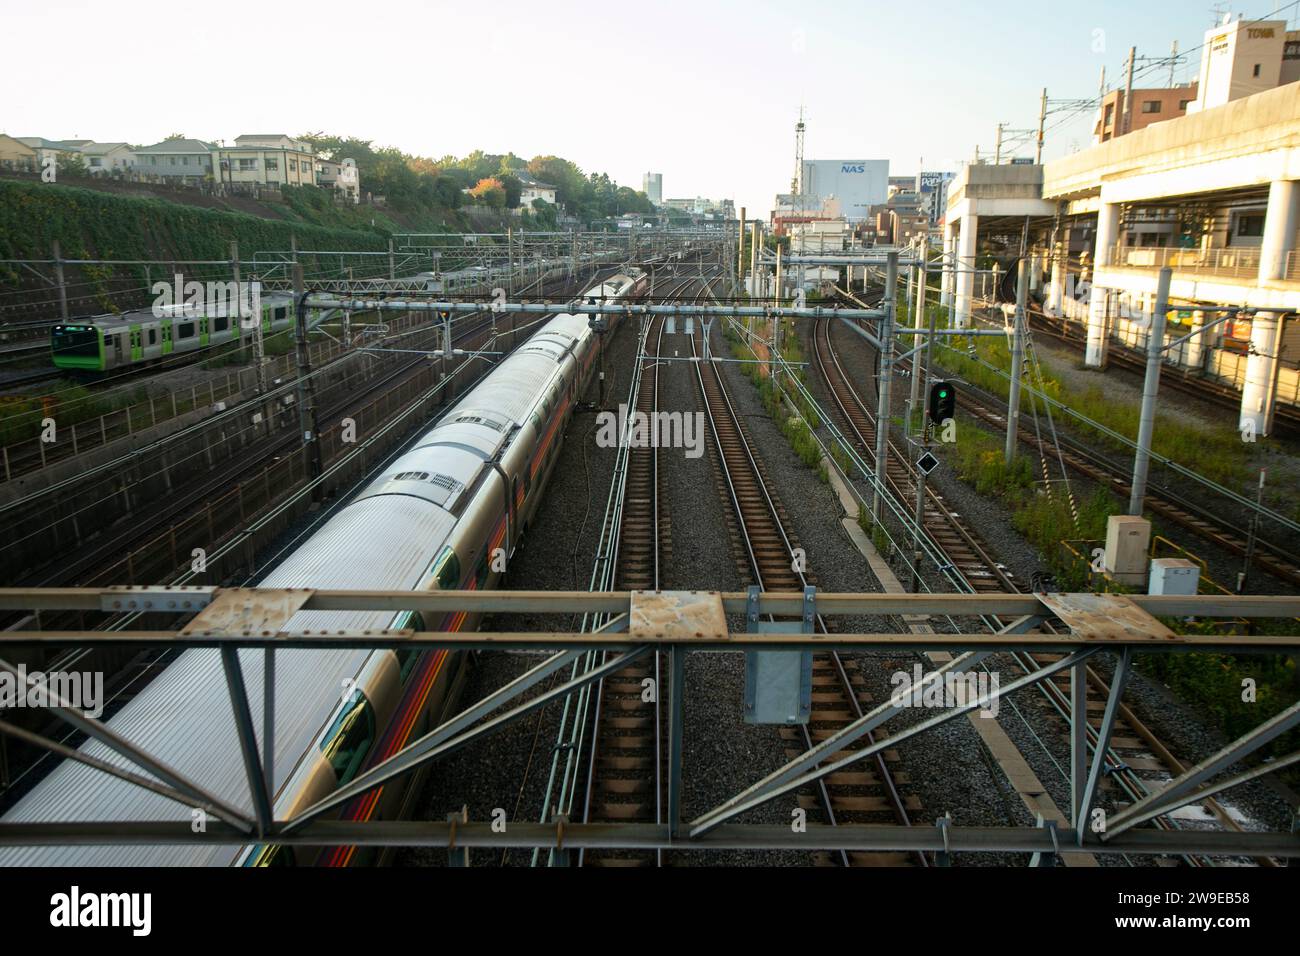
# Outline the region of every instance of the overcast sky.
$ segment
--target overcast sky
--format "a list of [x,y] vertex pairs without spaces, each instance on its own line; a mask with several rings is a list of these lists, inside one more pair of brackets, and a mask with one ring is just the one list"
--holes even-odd
[[[1175,39],[1183,50],[1199,47],[1214,18],[1211,0],[1089,0],[1085,3],[934,0],[922,3],[871,0],[564,2],[401,2],[397,0],[284,2],[273,0],[235,7],[164,0],[137,0],[124,4],[76,0],[0,1],[0,34],[5,35],[5,96],[0,101],[0,130],[11,135],[152,143],[173,132],[227,142],[244,133],[328,131],[435,157],[474,150],[560,155],[639,190],[643,171],[663,172],[665,196],[729,197],[764,216],[776,191],[787,191],[793,170],[794,126],[801,103],[806,107],[806,158],[889,158],[893,175],[954,168],[980,145],[992,151],[998,121],[1023,129],[1036,125],[1041,87],[1054,99],[1094,97],[1103,64],[1111,86],[1122,84],[1122,64],[1132,43],[1140,56],[1165,57]],[[1065,122],[1059,112],[1048,117],[1047,158],[1089,146],[1090,119]],[[1298,4],[1267,0],[1229,8],[1250,17],[1295,18]],[[1196,78],[1199,48],[1175,74],[1178,81]],[[1166,67],[1136,84],[1165,85]]]

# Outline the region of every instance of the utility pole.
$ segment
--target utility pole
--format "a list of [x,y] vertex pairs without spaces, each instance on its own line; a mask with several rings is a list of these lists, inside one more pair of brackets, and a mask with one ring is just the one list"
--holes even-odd
[[1042,153],[1044,142],[1045,121],[1047,113],[1047,89],[1043,87],[1040,99],[1040,111],[1037,131],[1035,160],[1035,164],[1041,164],[1042,160]]
[[[266,374],[263,321],[260,308],[256,311],[250,310],[249,314],[253,321],[253,350],[258,396],[264,399],[268,390]],[[241,283],[241,265],[237,241],[231,241],[231,259],[234,279],[236,287],[237,319],[240,323],[242,336],[243,302],[244,298]],[[263,401],[262,408],[263,423],[268,435],[273,431],[273,411],[271,403]]]
[[875,477],[872,511],[873,523],[879,523],[881,517],[887,466],[891,384],[892,380],[898,261],[898,251],[890,251],[887,256],[884,310],[884,316],[881,324],[880,373],[878,387],[878,402],[876,426]]
[[1278,395],[1278,388],[1282,366],[1281,358],[1286,331],[1287,317],[1285,313],[1276,313],[1277,329],[1273,347],[1273,370],[1265,397],[1265,410],[1263,434],[1267,436],[1272,433],[1273,425],[1275,418]]
[[1122,134],[1128,134],[1131,130],[1132,106],[1132,91],[1133,73],[1137,47],[1133,46],[1130,50],[1126,68],[1126,81],[1124,99]]
[[[921,439],[918,444],[917,455],[918,459],[928,451],[929,409],[929,398],[936,331],[937,312],[932,311],[929,316],[928,325],[928,335],[925,352],[925,375],[921,399]],[[913,591],[918,592],[921,587],[920,572],[920,539],[924,525],[924,512],[926,489],[926,475],[918,466],[914,471],[916,486],[914,521]],[[919,356],[914,360],[914,368],[919,361]]]
[[513,245],[512,230],[509,226],[507,229],[507,244],[508,264],[506,286],[507,297],[513,295],[514,263],[514,254]]
[[[771,349],[774,354],[770,356],[769,367],[769,377],[775,378],[775,367],[773,363],[780,351],[781,319],[774,316],[771,321],[770,333]],[[779,308],[782,303],[782,249],[778,243],[775,274],[774,305]]]
[[[760,232],[759,222],[755,221],[752,226],[752,231],[749,286],[748,290],[751,300],[757,299],[761,294],[758,267],[758,255]],[[755,320],[752,315],[747,318],[748,345],[752,346],[754,334]]]
[[[315,390],[310,361],[307,337],[307,318],[305,304],[305,285],[301,265],[295,261],[293,265],[293,281],[295,306],[296,351],[298,375],[297,386],[297,396],[305,473],[312,482],[324,473],[319,439],[319,426],[315,402]],[[322,496],[322,489],[318,484],[313,490],[313,501],[319,501]],[[296,260],[296,242],[294,246]]]
[[61,321],[67,323],[69,319],[69,313],[66,286],[59,240],[53,240],[52,247],[56,280],[58,291]]
[[1003,130],[1005,123],[998,123],[996,131],[995,158],[994,165],[999,165],[1000,163],[1002,138]]
[[1019,265],[1016,306],[1013,321],[1013,344],[1011,358],[1011,377],[1008,406],[1007,425],[1004,453],[1004,460],[1009,465],[1014,459],[1017,447],[1020,415],[1020,400],[1022,369],[1024,363],[1026,314],[1028,287],[1028,259],[1022,256]]
[[750,290],[751,297],[759,296],[758,279],[758,256],[760,229],[758,222],[754,222],[752,226],[751,254],[750,259]]
[[744,266],[744,240],[746,225],[746,208],[742,206],[740,212],[739,228],[737,234],[737,273],[743,276]]
[[393,240],[390,238],[388,241],[388,265],[389,279],[393,281],[396,277],[395,272],[395,253]]
[[1252,563],[1255,550],[1259,519],[1262,503],[1266,477],[1266,469],[1261,468],[1258,479],[1256,508],[1252,513],[1242,571],[1238,573],[1235,590],[1239,595],[1244,590]]
[[1172,271],[1167,265],[1159,272],[1155,309],[1151,321],[1147,346],[1147,359],[1129,510],[1129,514],[1138,516],[1142,514],[1149,467],[1151,442],[1154,428],[1155,410],[1162,360],[1163,344],[1167,307]]
[[[919,278],[912,326],[918,329],[925,316],[926,285],[928,281],[928,272],[927,247],[923,244],[920,251],[922,264],[916,268]],[[912,371],[908,407],[908,430],[910,434],[911,421],[918,403],[921,365],[919,357],[920,353],[916,352],[912,361]],[[924,435],[925,423],[923,418],[921,423],[922,435]]]
[[[915,278],[918,270],[916,268],[908,269],[908,277],[905,319],[909,327],[916,327],[916,321],[910,314],[914,300]],[[915,254],[915,239],[909,240],[908,248],[909,254]]]
[[782,285],[782,249],[778,241],[776,252],[775,278],[774,299],[774,305],[779,307],[781,303]]

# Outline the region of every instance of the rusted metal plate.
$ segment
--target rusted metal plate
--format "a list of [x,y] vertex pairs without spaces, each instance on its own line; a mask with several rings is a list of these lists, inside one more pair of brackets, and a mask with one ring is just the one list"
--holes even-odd
[[220,635],[265,632],[278,633],[314,594],[314,589],[219,589],[210,604],[185,626],[181,635],[215,634]]
[[1123,594],[1081,594],[1047,593],[1038,595],[1041,602],[1068,626],[1074,636],[1083,639],[1140,640],[1153,641],[1178,639],[1174,633]]
[[694,638],[725,639],[728,632],[720,591],[631,591],[629,634],[634,640],[637,636],[673,639],[690,639]]

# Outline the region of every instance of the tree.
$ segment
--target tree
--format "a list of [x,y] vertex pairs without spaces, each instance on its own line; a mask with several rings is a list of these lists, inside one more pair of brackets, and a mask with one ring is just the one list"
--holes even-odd
[[539,197],[531,202],[533,214],[539,225],[554,229],[557,222],[556,207]]
[[[346,158],[355,159],[364,190],[385,196],[391,207],[402,212],[429,215],[455,209],[465,201],[463,190],[469,190],[473,201],[497,208],[518,207],[523,187],[518,175],[523,169],[534,178],[555,187],[557,203],[562,204],[570,214],[589,221],[627,212],[653,212],[653,207],[643,193],[616,186],[605,173],[589,175],[571,161],[555,156],[537,156],[527,161],[513,153],[489,154],[477,149],[463,158],[448,154],[438,158],[408,155],[393,147],[376,147],[372,141],[317,132],[302,136],[321,156],[337,161]],[[549,206],[546,214],[554,218],[558,210]]]
[[527,169],[528,163],[529,162],[511,152],[501,157],[499,167],[499,172],[503,174],[508,174]]
[[88,175],[88,169],[82,154],[75,152],[67,151],[58,153],[56,161],[56,168],[58,173],[82,177]]
[[520,204],[522,189],[522,181],[516,176],[509,173],[503,173],[495,178],[501,183],[506,195],[505,204],[507,208],[517,208]]
[[470,194],[476,201],[494,208],[504,208],[506,201],[506,190],[500,180],[492,177],[481,179],[471,191]]

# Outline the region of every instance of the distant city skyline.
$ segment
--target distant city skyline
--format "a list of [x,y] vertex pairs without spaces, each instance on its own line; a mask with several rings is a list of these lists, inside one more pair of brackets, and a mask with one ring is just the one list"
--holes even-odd
[[[299,5],[264,4],[253,31],[246,20],[149,0],[125,10],[83,0],[56,0],[38,5],[10,5],[5,12],[9,75],[23,78],[0,113],[0,131],[10,135],[153,143],[176,131],[197,138],[231,140],[242,133],[327,131],[433,158],[472,151],[562,156],[639,191],[645,171],[663,173],[664,197],[730,198],[752,216],[767,216],[775,193],[788,191],[794,168],[794,127],[802,103],[807,127],[805,159],[888,158],[891,176],[957,168],[976,151],[992,154],[997,122],[1022,131],[1036,126],[1042,86],[1053,101],[1097,97],[1102,66],[1110,87],[1121,86],[1129,45],[1138,47],[1139,85],[1166,85],[1170,68],[1154,65],[1176,39],[1187,60],[1172,71],[1177,83],[1195,78],[1212,12],[1202,3],[1103,1],[1037,16],[1035,6],[1008,2],[978,5],[940,0],[919,8],[894,3],[815,0],[799,5],[668,0],[653,7],[613,8],[586,0],[542,7],[505,0],[489,12],[447,3],[382,0],[359,12],[353,4],[320,0],[305,18]],[[1090,145],[1092,114],[1065,114],[1052,104],[1045,154],[1050,159]],[[1294,19],[1298,4],[1265,1],[1233,9],[1250,18]],[[1032,157],[1033,142],[1008,151]]]

